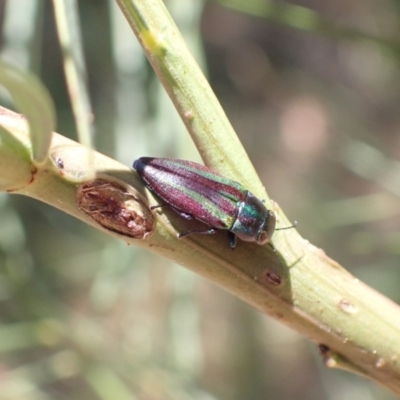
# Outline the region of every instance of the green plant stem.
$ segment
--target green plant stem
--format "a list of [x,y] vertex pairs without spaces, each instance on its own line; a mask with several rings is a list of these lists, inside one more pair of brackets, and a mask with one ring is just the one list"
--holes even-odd
[[92,109],[87,87],[87,78],[85,60],[84,62],[83,48],[79,21],[78,6],[76,0],[71,0],[67,1],[61,0],[53,0],[54,11],[59,39],[63,56],[64,71],[65,75],[72,108],[76,123],[78,136],[81,143],[88,147],[88,149],[92,149],[92,135],[91,122],[93,118]]
[[[317,342],[329,346],[331,353],[341,355],[334,358],[343,362],[327,363],[327,365],[349,369],[375,379],[400,393],[398,356],[399,358],[400,320],[399,307],[365,286],[326,256],[324,252],[309,244],[293,230],[274,234],[274,245],[279,250],[274,254],[270,249],[257,246],[243,246],[234,254],[218,246],[198,250],[202,253],[206,252],[213,264],[212,271],[201,261],[199,265],[191,266],[213,276],[213,280],[251,304],[288,324]],[[228,176],[239,181],[260,197],[264,197],[264,190],[245,152],[212,91],[186,46],[161,0],[116,0],[142,45],[153,67],[170,96],[187,127],[206,164]],[[385,354],[376,354],[378,342],[381,347],[385,341]],[[371,332],[371,326],[380,331]],[[287,221],[281,212],[280,217]],[[387,367],[391,372],[383,371]],[[246,252],[251,247],[251,253]]]
[[[156,230],[144,240],[136,240],[102,228],[78,207],[78,184],[73,178],[84,174],[86,165],[83,146],[54,133],[48,164],[35,167],[27,160],[29,141],[26,123],[19,115],[4,109],[0,109],[0,125],[9,130],[10,140],[2,140],[0,144],[0,180],[3,190],[32,197],[48,203],[105,232],[174,260],[215,283],[267,314],[277,319],[318,343],[328,348],[326,362],[328,366],[350,370],[373,379],[400,394],[400,311],[398,306],[351,275],[317,248],[305,241],[293,230],[275,233],[277,250],[273,251],[270,247],[241,242],[234,252],[229,249],[225,232],[220,232],[213,236],[193,235],[181,240],[177,240],[176,233],[183,230],[186,222],[174,213],[164,212],[157,216]],[[139,178],[131,169],[95,152],[94,165],[97,175],[111,182],[118,181],[129,187],[131,192],[142,198],[148,197],[150,205],[156,202],[144,188]],[[7,154],[12,154],[14,162],[11,170],[7,164]],[[63,163],[61,171],[54,167],[55,159]],[[13,183],[14,178],[19,180],[17,188]],[[5,182],[10,182],[7,189]]]
[[[155,232],[144,240],[136,240],[102,228],[79,208],[77,200],[80,177],[85,175],[86,164],[84,160],[82,146],[54,133],[48,163],[34,167],[26,156],[30,151],[26,123],[21,117],[4,109],[0,114],[0,125],[10,130],[10,140],[0,140],[0,180],[2,190],[33,197],[52,205],[108,233],[172,259],[215,283],[267,314],[286,324],[322,346],[327,365],[353,371],[369,377],[400,394],[400,307],[359,281],[318,249],[300,237],[294,229],[275,233],[274,238],[275,251],[269,247],[240,242],[234,253],[229,249],[225,231],[212,236],[194,235],[178,240],[175,233],[183,231],[187,222],[167,209],[154,213],[156,220]],[[204,78],[189,53],[161,1],[137,1],[119,0],[120,5],[177,107],[207,164],[244,184],[262,198],[264,192],[252,166]],[[156,203],[134,172],[129,168],[96,152],[93,163],[97,175],[111,182],[120,182],[139,198],[147,198],[150,204]],[[12,170],[7,164],[13,155]],[[13,176],[18,169],[25,173]]]
[[206,165],[230,178],[238,180],[261,198],[265,198],[265,191],[244,149],[216,97],[195,60],[187,48],[178,30],[167,11],[162,1],[156,0],[117,0],[118,4],[139,40],[151,64],[169,95],[193,139]]

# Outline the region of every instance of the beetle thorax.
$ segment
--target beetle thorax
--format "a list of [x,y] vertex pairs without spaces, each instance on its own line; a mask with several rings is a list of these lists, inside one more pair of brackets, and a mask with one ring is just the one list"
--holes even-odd
[[244,241],[255,242],[261,245],[268,243],[272,236],[275,229],[275,216],[273,212],[267,209],[263,203],[250,192],[247,192],[246,198],[238,205],[239,210],[235,222],[230,230],[239,238]]

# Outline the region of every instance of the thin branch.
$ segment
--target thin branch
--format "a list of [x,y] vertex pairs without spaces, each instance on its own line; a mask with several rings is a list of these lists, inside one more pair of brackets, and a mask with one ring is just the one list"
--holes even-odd
[[[79,179],[86,173],[82,146],[55,133],[47,164],[34,167],[25,156],[30,151],[26,123],[19,115],[4,110],[0,115],[0,124],[11,133],[1,132],[0,149],[0,182],[10,182],[8,187],[3,183],[3,190],[33,197],[49,203],[102,230],[172,259],[205,277],[267,314],[290,326],[319,344],[328,365],[363,374],[400,394],[400,307],[359,281],[321,251],[301,238],[294,229],[275,233],[274,238],[275,251],[269,247],[241,242],[233,253],[228,247],[225,232],[219,232],[214,236],[193,235],[178,241],[176,234],[183,231],[187,222],[171,211],[149,213],[147,205],[156,203],[132,170],[100,154],[94,155],[94,166],[99,182],[79,184]],[[119,0],[125,14],[140,12],[140,19],[133,18],[129,20],[178,108],[208,164],[245,184],[258,195],[262,195],[262,187],[252,167],[219,106],[215,106],[213,95],[204,78],[185,48],[183,41],[160,0],[137,1],[135,8],[130,1]],[[7,163],[13,154],[13,169],[19,169],[29,173],[18,177],[18,186],[12,184],[14,172]],[[101,218],[116,219],[129,231],[121,230],[118,224],[107,226]],[[116,204],[109,201],[105,191],[121,193]],[[201,88],[191,91],[189,81],[193,81]],[[93,199],[93,207],[81,201]],[[143,240],[132,239],[138,231],[141,236]]]

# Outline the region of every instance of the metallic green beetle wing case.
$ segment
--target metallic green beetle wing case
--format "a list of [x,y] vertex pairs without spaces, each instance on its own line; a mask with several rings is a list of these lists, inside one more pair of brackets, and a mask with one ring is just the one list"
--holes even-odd
[[143,157],[134,162],[133,167],[144,181],[145,185],[166,203],[185,218],[193,218],[206,224],[209,228],[203,231],[195,230],[180,234],[179,238],[194,233],[212,234],[217,229],[227,230],[229,234],[230,247],[234,248],[236,244],[236,238],[249,242],[255,242],[261,245],[268,243],[274,232],[276,219],[274,213],[266,208],[264,204],[248,190],[239,183],[224,177],[204,166],[193,162],[175,159]]

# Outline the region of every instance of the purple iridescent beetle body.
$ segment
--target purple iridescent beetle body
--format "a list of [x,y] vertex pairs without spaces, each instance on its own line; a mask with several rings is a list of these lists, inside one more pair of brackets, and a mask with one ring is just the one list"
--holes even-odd
[[193,218],[206,224],[209,228],[205,230],[193,230],[179,235],[180,238],[193,233],[199,233],[208,234],[215,233],[215,229],[222,229],[228,231],[231,249],[236,246],[236,237],[244,241],[255,242],[261,245],[268,243],[274,232],[276,219],[274,213],[266,208],[263,203],[239,183],[224,177],[204,166],[193,162],[175,159],[142,157],[134,162],[133,166],[148,188],[152,191],[166,203],[185,218]]

